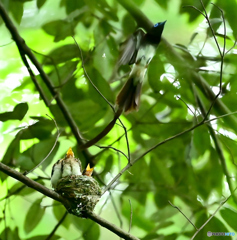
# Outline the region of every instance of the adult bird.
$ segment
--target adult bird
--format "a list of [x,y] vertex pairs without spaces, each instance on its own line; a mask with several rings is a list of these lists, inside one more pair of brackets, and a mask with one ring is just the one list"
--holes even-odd
[[150,62],[154,56],[157,48],[160,42],[162,34],[166,21],[157,23],[146,33],[142,29],[138,29],[125,43],[122,47],[122,54],[118,63],[120,65],[127,65],[125,64],[133,65],[127,81],[125,83],[117,96],[116,101],[116,111],[113,120],[108,124],[104,130],[91,140],[80,146],[80,149],[84,149],[89,147],[95,144],[102,138],[108,134],[113,127],[116,121],[123,112],[128,113],[133,111],[138,110],[140,103],[140,99],[142,86],[147,69]]
[[124,48],[124,50],[119,62],[122,65],[129,64],[129,65],[133,64],[130,74],[128,79],[120,91],[116,99],[116,102],[118,106],[118,111],[123,111],[126,113],[136,110],[138,110],[140,102],[141,90],[145,75],[149,64],[156,52],[156,50],[160,42],[162,33],[165,25],[166,21],[157,23],[146,33],[141,29],[137,30],[131,38],[127,42]]

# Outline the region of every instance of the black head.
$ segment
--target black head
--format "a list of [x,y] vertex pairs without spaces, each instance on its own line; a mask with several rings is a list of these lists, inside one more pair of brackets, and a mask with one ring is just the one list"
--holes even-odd
[[162,22],[160,22],[155,24],[147,33],[146,35],[147,39],[149,39],[150,42],[158,44],[160,41],[161,37],[166,21]]

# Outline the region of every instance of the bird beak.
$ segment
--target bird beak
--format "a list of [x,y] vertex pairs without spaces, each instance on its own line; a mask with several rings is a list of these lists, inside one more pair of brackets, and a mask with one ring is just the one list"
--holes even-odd
[[73,157],[74,157],[74,154],[71,147],[70,147],[68,151],[67,150],[66,158]]
[[89,177],[91,177],[91,176],[93,172],[93,168],[90,168],[90,164],[88,164],[86,169],[83,171],[83,175],[85,175]]
[[161,25],[166,25],[164,24],[168,21],[166,20],[163,22],[161,22]]
[[88,164],[86,170],[86,171],[93,172],[93,169],[95,168],[90,168],[90,164]]

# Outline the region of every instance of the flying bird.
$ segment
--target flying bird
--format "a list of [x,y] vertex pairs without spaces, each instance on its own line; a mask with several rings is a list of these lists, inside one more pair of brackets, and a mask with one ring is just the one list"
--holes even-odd
[[92,139],[79,147],[81,150],[89,147],[97,143],[101,139],[108,134],[113,127],[119,117],[123,112],[127,113],[138,110],[140,103],[140,99],[142,86],[144,79],[148,66],[155,54],[158,46],[160,42],[162,34],[166,21],[157,23],[146,33],[142,29],[138,29],[122,46],[122,53],[117,65],[124,65],[128,64],[133,66],[127,80],[118,94],[116,100],[116,111],[113,120],[107,125],[105,129]]
[[150,62],[154,56],[157,48],[160,42],[162,33],[165,25],[166,21],[157,23],[146,33],[141,29],[137,30],[130,39],[128,39],[124,47],[123,53],[119,61],[119,65],[133,64],[132,69],[128,78],[128,79],[122,88],[117,96],[116,101],[117,106],[118,104],[118,109],[122,110],[126,113],[136,110],[138,110],[140,103],[140,99],[142,86],[147,69]]

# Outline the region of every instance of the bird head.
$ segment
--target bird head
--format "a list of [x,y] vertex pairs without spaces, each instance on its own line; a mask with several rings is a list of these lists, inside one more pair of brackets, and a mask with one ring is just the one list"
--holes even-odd
[[86,169],[83,171],[83,175],[89,176],[90,177],[92,175],[93,171],[94,168],[90,168],[90,164],[88,164]]
[[74,154],[71,147],[70,147],[66,154],[66,158],[68,158],[73,157],[74,159]]
[[150,41],[158,44],[160,41],[161,37],[166,21],[162,22],[159,22],[155,24],[154,25],[147,33],[146,36],[149,40]]

